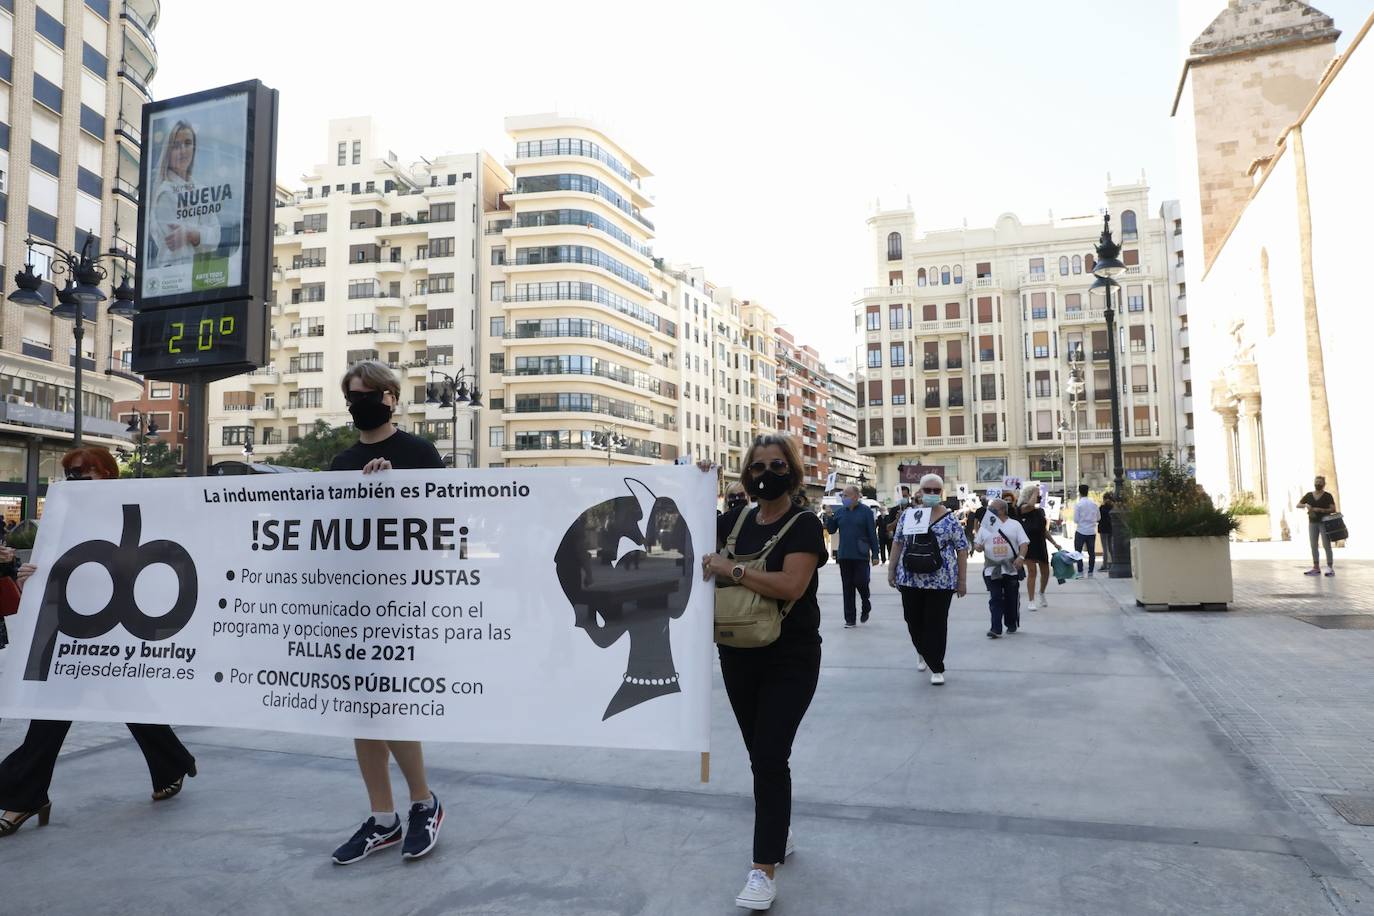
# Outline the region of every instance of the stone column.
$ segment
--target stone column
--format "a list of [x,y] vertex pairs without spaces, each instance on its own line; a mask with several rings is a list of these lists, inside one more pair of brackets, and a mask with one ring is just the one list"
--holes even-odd
[[[1249,491],[1260,504],[1265,502],[1266,483],[1263,478],[1265,464],[1262,453],[1264,447],[1260,426],[1260,410],[1261,398],[1259,392],[1247,392],[1240,397],[1241,409],[1236,421],[1240,428],[1243,445],[1241,463],[1244,470],[1243,479],[1240,489]],[[1243,426],[1238,423],[1242,416],[1244,421]]]
[[1240,491],[1242,482],[1237,476],[1238,462],[1236,442],[1239,419],[1237,409],[1233,406],[1227,406],[1218,409],[1224,426],[1227,456],[1227,470],[1229,495],[1233,497]]

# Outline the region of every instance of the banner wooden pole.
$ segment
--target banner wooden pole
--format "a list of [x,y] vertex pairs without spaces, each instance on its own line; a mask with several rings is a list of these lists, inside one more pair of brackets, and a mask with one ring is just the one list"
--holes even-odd
[[700,753],[700,781],[703,783],[708,783],[710,779],[710,751]]

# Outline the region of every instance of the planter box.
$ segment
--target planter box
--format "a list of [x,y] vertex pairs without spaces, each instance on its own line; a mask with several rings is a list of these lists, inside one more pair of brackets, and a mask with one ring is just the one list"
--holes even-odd
[[1138,604],[1159,608],[1183,606],[1225,606],[1233,600],[1233,586],[1228,537],[1152,538],[1134,537],[1131,541],[1132,575],[1135,596]]
[[1238,516],[1239,528],[1235,536],[1237,541],[1267,541],[1272,540],[1270,522],[1270,517],[1267,513],[1262,515]]

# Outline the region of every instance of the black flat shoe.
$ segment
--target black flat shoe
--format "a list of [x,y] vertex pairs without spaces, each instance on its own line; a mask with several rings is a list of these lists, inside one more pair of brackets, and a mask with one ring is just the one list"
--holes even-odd
[[187,773],[168,786],[154,792],[151,797],[153,801],[161,801],[171,799],[180,793],[184,786],[184,780],[188,777],[194,778],[197,774],[193,763]]
[[36,811],[25,812],[20,814],[15,820],[0,818],[0,837],[7,836],[15,833],[28,820],[36,815],[38,819],[38,826],[45,826],[49,823],[51,810],[51,802]]

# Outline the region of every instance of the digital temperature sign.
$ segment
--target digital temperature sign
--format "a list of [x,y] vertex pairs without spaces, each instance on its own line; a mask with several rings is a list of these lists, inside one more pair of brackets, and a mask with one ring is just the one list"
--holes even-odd
[[132,370],[142,375],[157,378],[193,372],[227,376],[261,365],[265,359],[266,341],[266,305],[237,301],[167,308],[138,314],[133,324]]

